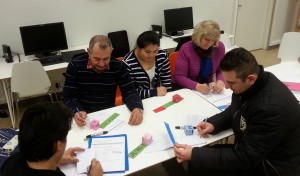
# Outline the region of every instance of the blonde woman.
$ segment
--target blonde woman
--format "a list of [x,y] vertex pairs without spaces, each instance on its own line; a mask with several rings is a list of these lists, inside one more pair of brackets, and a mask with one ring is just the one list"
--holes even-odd
[[[172,83],[176,84],[180,87],[187,88],[198,91],[204,94],[207,94],[211,91],[215,93],[222,93],[224,86],[224,81],[219,65],[225,53],[225,48],[223,43],[219,41],[220,35],[220,29],[219,25],[215,22],[211,20],[199,22],[195,27],[192,36],[192,40],[186,43],[180,48],[177,60],[176,62],[174,75],[172,77]],[[213,79],[215,74],[215,80]]]

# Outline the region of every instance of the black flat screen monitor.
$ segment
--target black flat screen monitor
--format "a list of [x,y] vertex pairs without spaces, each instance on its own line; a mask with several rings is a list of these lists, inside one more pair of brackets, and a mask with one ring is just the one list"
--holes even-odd
[[172,35],[183,35],[183,30],[186,30],[191,29],[194,27],[193,20],[193,16],[192,7],[183,7],[185,8],[169,9],[164,10],[165,29],[167,34]]
[[56,22],[58,23],[54,23],[42,24],[38,25],[24,26],[20,27],[20,29],[21,37],[25,55],[34,55],[39,58],[45,56],[51,55],[52,53],[50,52],[60,51],[58,50],[68,49],[68,47],[65,30],[63,22]]

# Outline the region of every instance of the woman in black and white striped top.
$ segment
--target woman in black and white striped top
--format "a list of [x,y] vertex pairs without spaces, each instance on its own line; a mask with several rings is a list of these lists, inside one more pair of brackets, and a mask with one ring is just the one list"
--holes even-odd
[[160,40],[158,34],[152,31],[146,31],[139,35],[137,39],[137,47],[132,51],[126,55],[123,61],[127,64],[132,79],[134,84],[142,99],[155,96],[162,96],[166,95],[167,91],[171,91],[171,83],[170,66],[167,53],[163,50],[159,48],[160,44]]

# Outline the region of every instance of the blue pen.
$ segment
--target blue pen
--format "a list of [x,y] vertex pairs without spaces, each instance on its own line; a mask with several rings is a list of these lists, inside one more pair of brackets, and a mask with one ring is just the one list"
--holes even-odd
[[76,108],[77,112],[78,112],[80,117],[83,119],[83,117],[81,113],[77,107]]

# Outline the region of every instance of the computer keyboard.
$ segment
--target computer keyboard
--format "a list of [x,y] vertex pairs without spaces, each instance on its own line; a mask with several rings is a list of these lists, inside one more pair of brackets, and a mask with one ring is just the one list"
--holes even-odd
[[38,59],[41,63],[43,66],[51,65],[65,62],[64,60],[64,56],[62,55],[54,55],[52,56],[46,56],[42,58]]

